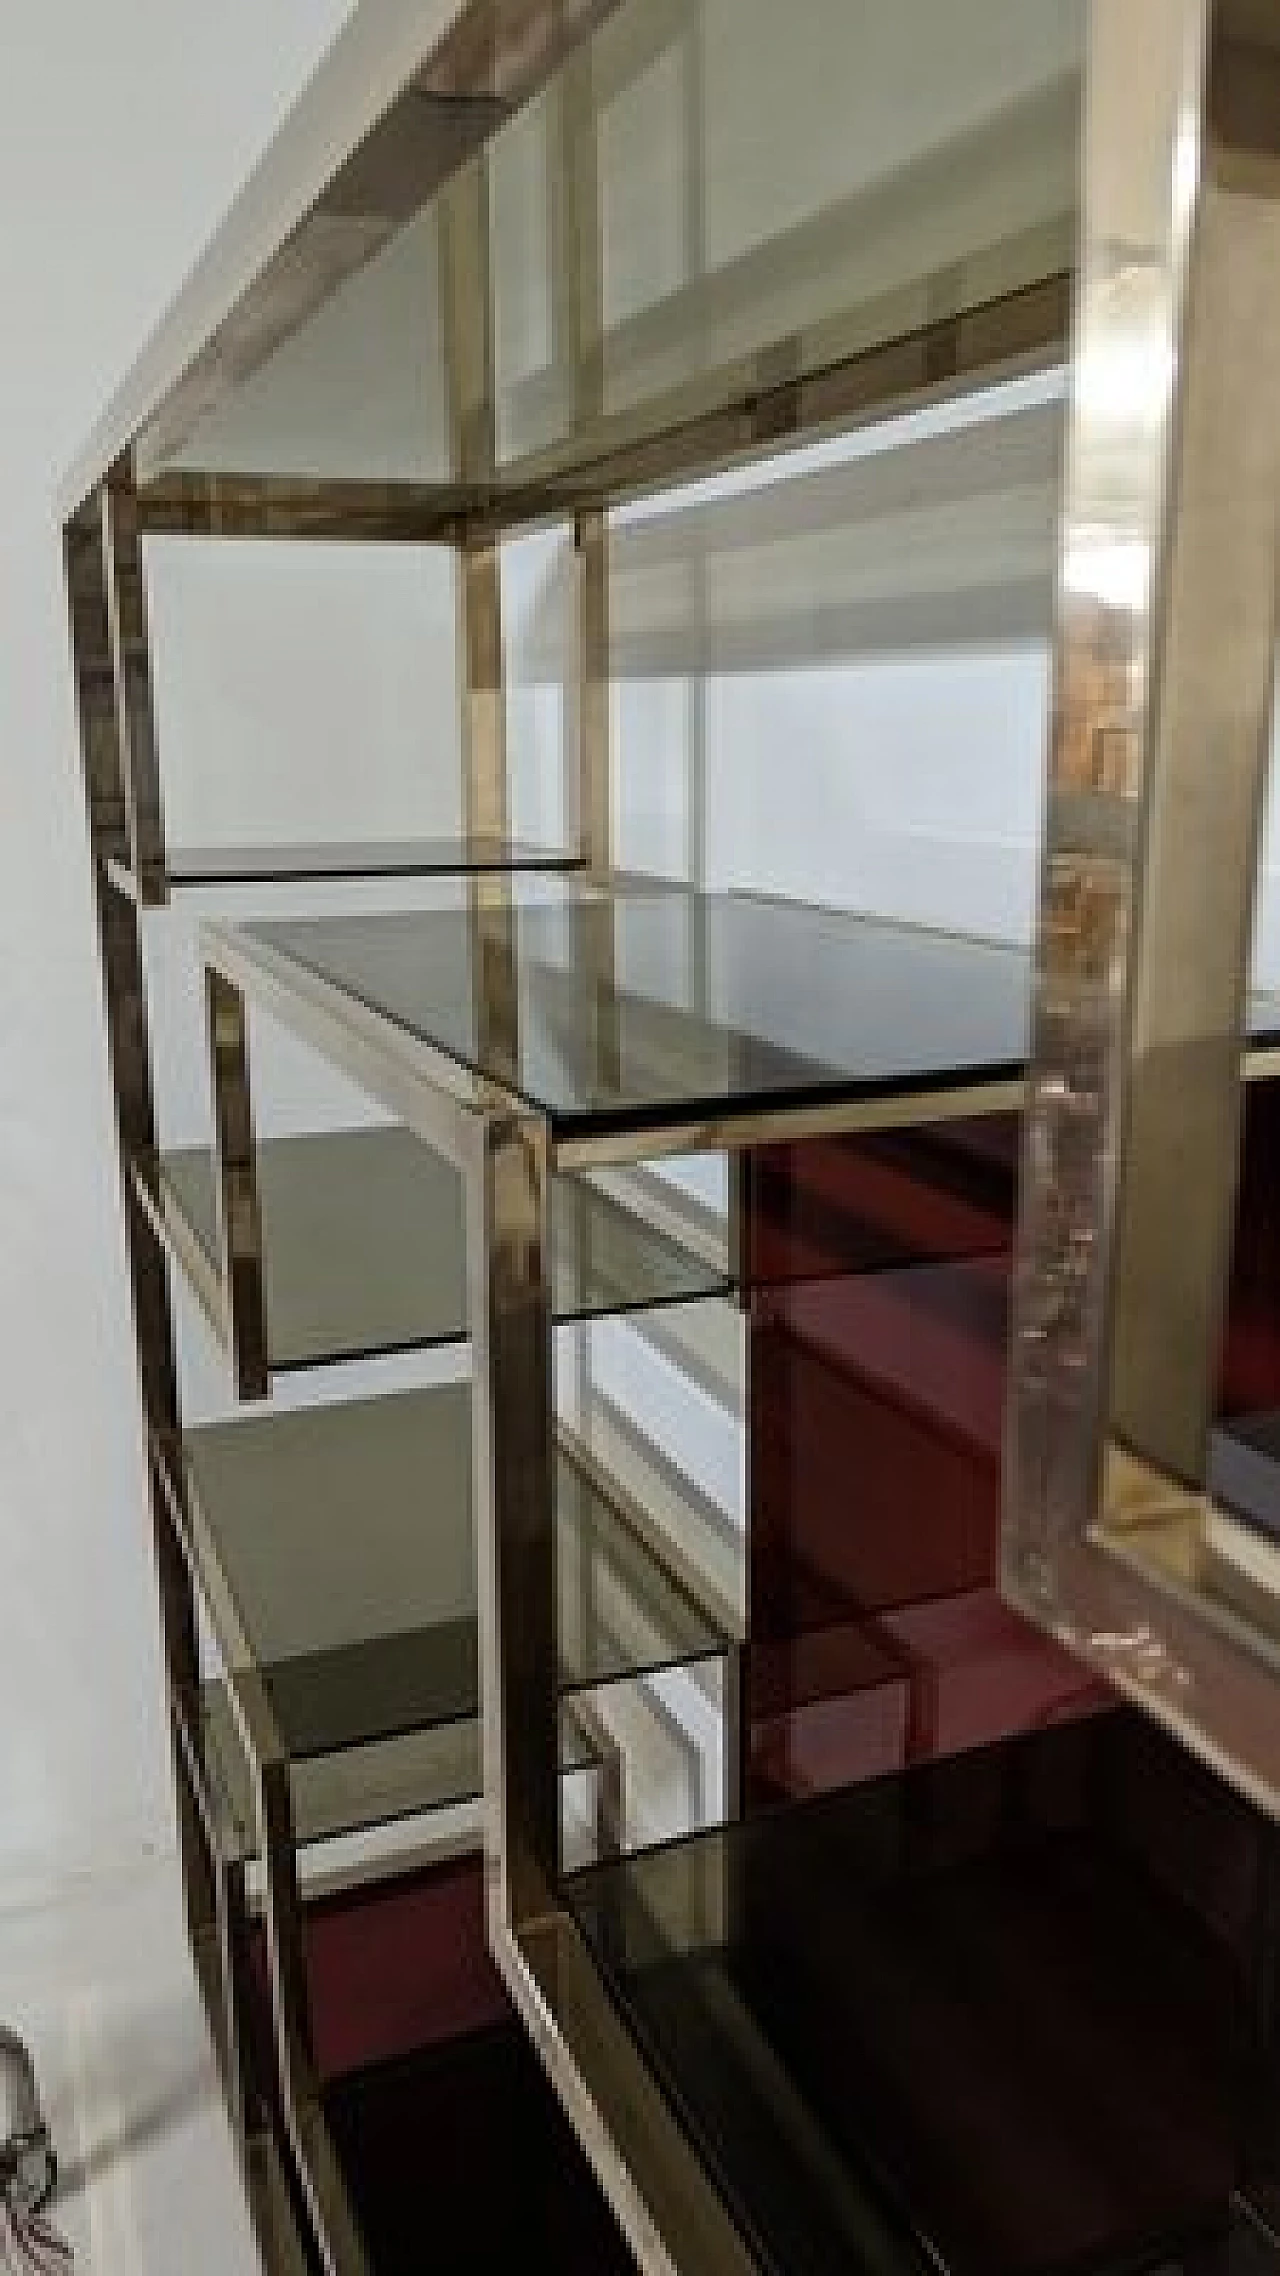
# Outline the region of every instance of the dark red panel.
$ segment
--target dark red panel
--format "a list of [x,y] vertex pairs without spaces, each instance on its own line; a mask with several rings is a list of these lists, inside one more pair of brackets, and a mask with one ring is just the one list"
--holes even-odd
[[750,1176],[753,1259],[775,1273],[752,1283],[751,1496],[751,1648],[747,1673],[749,1798],[756,1803],[808,1794],[995,1741],[1097,1708],[1108,1696],[1065,1655],[1003,1607],[997,1591],[1016,1125],[997,1117],[988,1133],[980,1123],[895,1138],[890,1157],[881,1139],[770,1150]]

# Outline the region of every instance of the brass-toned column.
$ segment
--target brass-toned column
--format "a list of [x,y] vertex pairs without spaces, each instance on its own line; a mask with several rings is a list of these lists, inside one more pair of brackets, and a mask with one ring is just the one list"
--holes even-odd
[[236,1388],[241,1399],[266,1398],[270,1389],[269,1344],[255,1138],[249,1072],[247,1010],[243,994],[210,966],[205,973],[217,1169],[216,1190],[221,1265]]
[[[599,121],[590,44],[570,55],[554,87],[548,155],[551,219],[553,353],[567,419],[578,450],[605,409],[603,235],[599,157]],[[591,872],[608,872],[614,856],[610,736],[608,561],[608,524],[603,509],[578,512],[574,520],[571,594],[572,630],[565,715],[567,771],[577,839]]]
[[475,1150],[467,1171],[468,1257],[476,1390],[474,1406],[476,1526],[479,1566],[486,1839],[490,1903],[496,1926],[510,1936],[554,1908],[559,1859],[558,1695],[549,1260],[549,1147],[544,1122],[499,1110],[477,1127]]
[[1280,30],[1234,0],[1092,0],[1085,161],[1085,215],[1060,566],[1053,728],[1006,1478],[1005,1580],[1014,1599],[1070,1630],[1058,1561],[1110,1515],[1117,1482],[1146,1471],[1168,1497],[1202,1482],[1235,1198],[1243,1021],[1271,711],[1280,426]]
[[141,905],[158,905],[167,899],[166,851],[152,684],[148,613],[136,496],[127,477],[110,479],[101,495],[102,530],[110,643],[114,673],[122,785],[126,808],[131,864]]

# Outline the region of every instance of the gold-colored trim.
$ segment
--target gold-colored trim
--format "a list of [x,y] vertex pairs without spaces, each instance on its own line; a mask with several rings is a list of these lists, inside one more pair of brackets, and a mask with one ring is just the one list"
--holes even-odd
[[246,1400],[266,1397],[270,1390],[270,1362],[256,1146],[249,1074],[247,1006],[242,992],[223,975],[210,967],[205,976],[217,1170],[216,1191],[225,1316],[229,1330],[233,1372],[238,1396]]
[[115,691],[120,769],[127,819],[131,873],[140,906],[163,905],[167,897],[164,819],[151,676],[149,619],[136,496],[127,481],[113,478],[101,493],[102,534],[109,640]]

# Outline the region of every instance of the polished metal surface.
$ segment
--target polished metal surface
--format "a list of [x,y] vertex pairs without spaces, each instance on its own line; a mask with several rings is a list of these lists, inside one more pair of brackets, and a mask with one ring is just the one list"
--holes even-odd
[[[63,489],[64,511],[74,510],[109,468],[133,471],[151,527],[193,531],[422,536],[463,543],[516,523],[573,512],[777,445],[798,434],[1062,353],[1073,239],[1078,10],[1009,11],[1009,79],[994,71],[985,108],[942,87],[933,134],[919,135],[906,164],[862,165],[857,131],[824,194],[754,240],[717,243],[718,166],[733,113],[719,112],[745,37],[765,50],[760,90],[806,35],[803,22],[773,51],[779,19],[756,8],[742,31],[703,0],[577,0],[421,0],[398,16],[379,0],[346,28]],[[537,191],[550,255],[545,279],[523,262],[521,291],[544,295],[550,359],[496,378],[503,440],[483,482],[423,466],[425,421],[396,440],[346,405],[315,466],[293,463],[300,444],[273,411],[261,438],[237,414],[285,356],[324,358],[324,322],[360,272],[381,272],[416,222],[461,189],[483,217],[514,145],[502,122],[529,100],[550,155]],[[646,190],[619,170],[616,122],[654,94],[679,204],[680,268],[636,304],[612,305],[613,272],[666,256],[611,241],[617,215]],[[833,75],[856,68],[859,24],[814,6],[809,38],[835,44]],[[506,307],[502,274],[470,306],[516,338],[527,312]],[[891,103],[914,35],[907,20],[897,45],[877,53]],[[379,330],[396,339],[406,314],[391,283]],[[514,268],[497,220],[484,235]],[[780,204],[791,206],[788,181],[766,174]],[[737,126],[749,136],[763,125],[753,110]]]
[[[141,1400],[149,1428],[172,1435],[179,1423],[176,1367],[164,1256],[132,1188],[127,1164],[155,1144],[145,984],[138,906],[109,887],[106,871],[109,860],[134,861],[140,842],[124,744],[128,726],[128,594],[112,588],[122,560],[128,569],[128,499],[94,497],[64,530],[64,549],[105,1011]],[[188,1711],[194,1708],[200,1680],[193,1582],[158,1482],[152,1481],[149,1501],[167,1691]],[[218,1933],[218,1891],[178,1733],[170,1717],[175,1806],[186,1915],[193,1949],[207,1949]]]
[[102,491],[101,504],[109,636],[116,693],[120,766],[126,807],[132,873],[141,906],[162,904],[166,897],[165,833],[152,687],[149,623],[136,496],[127,482],[111,481]]
[[59,510],[65,520],[76,512],[126,453],[134,451],[140,481],[167,465],[190,435],[340,283],[364,265],[393,232],[608,11],[614,0],[362,0],[238,196],[193,272],[115,395],[60,487]]
[[577,651],[570,679],[572,753],[569,779],[576,785],[580,809],[576,834],[589,870],[604,878],[614,866],[613,788],[610,719],[609,531],[606,515],[596,512],[577,517],[574,530],[574,614]]
[[243,995],[221,975],[211,970],[205,977],[215,1136],[219,1245],[234,1377],[240,1398],[266,1398],[270,1388],[270,1333],[267,1318],[256,1148],[249,1078],[248,1017]]
[[[243,1396],[268,1389],[262,1166],[250,1110],[246,998],[323,1051],[463,1176],[491,1944],[510,1991],[644,2271],[746,2275],[753,2254],[611,2001],[561,1890],[565,1579],[558,1541],[551,1333],[557,1306],[554,1174],[772,1138],[892,1127],[1020,1106],[1027,1092],[1020,972],[1013,1046],[973,1043],[974,980],[943,1008],[945,1049],[918,1040],[885,1071],[805,1053],[800,1038],[817,989],[776,990],[778,956],[744,958],[742,988],[726,985],[713,923],[693,925],[675,997],[635,955],[633,885],[573,913],[565,955],[522,957],[518,894],[487,878],[470,884],[467,985],[439,1019],[445,937],[423,933],[420,1019],[294,939],[206,929],[220,1253],[167,1205],[151,1112],[138,912],[171,883],[149,695],[140,541],[148,533],[439,542],[457,547],[464,830],[506,847],[511,801],[499,541],[527,522],[571,521],[575,538],[575,662],[568,674],[569,810],[595,885],[607,885],[614,852],[609,507],[616,501],[1059,358],[1076,259],[1072,11],[993,7],[991,84],[975,112],[947,108],[968,54],[937,73],[941,105],[906,158],[895,147],[859,174],[872,116],[841,136],[846,168],[789,207],[808,156],[786,133],[751,145],[776,171],[765,215],[726,232],[714,90],[756,51],[708,0],[364,0],[68,481],[68,565],[142,1366],[156,1453],[155,1517],[192,1936],[250,2171],[268,2141],[241,2034],[249,1943],[245,1866],[260,1860],[284,2141],[328,2276],[371,2276],[319,2103],[299,1894],[299,1845],[345,1821],[352,1781],[310,1788],[239,1576],[192,1474],[179,1468],[166,1241],[228,1325]],[[1094,0],[1078,350],[1063,565],[1044,949],[1038,978],[1006,1575],[1010,1592],[1269,1800],[1280,1791],[1259,1697],[1231,1623],[1200,1619],[1198,1564],[1169,1550],[1203,1433],[1202,1350],[1218,1300],[1240,1068],[1242,942],[1268,698],[1275,380],[1271,139],[1265,64],[1227,0]],[[446,429],[437,471],[423,420],[402,469],[384,434],[349,434],[314,469],[268,439],[242,465],[225,456],[256,382],[420,221],[431,254],[414,335],[442,349]],[[190,1572],[198,1572],[229,1672],[220,1705],[251,1777],[233,1837],[209,1744]],[[627,267],[635,119],[661,117],[663,230],[678,250],[655,284]],[[1166,1086],[1128,1078],[1171,1046],[1207,1046],[1203,1115],[1172,1150]],[[623,1845],[630,1769],[602,1722],[592,1730],[599,1848]],[[804,45],[804,14],[751,5],[767,126],[774,77]],[[687,1656],[704,1609],[691,1568],[664,1571]],[[689,1878],[690,1936],[713,1934],[725,1888]],[[925,17],[884,10],[910,89]],[[728,1807],[736,1806],[736,1654],[724,1657]],[[613,1514],[664,1563],[651,1513],[610,1486]],[[849,1033],[851,983],[837,974],[813,1033]],[[661,944],[686,913],[676,896],[652,894],[648,925]],[[1244,1071],[1274,1070],[1280,1020],[1261,1027]],[[395,1507],[427,1525],[431,1479],[417,1474]],[[607,1682],[615,1663],[584,1647],[569,1681]],[[939,53],[966,40],[963,13],[933,18]],[[1183,1200],[1184,1241],[1162,1242],[1172,1177]],[[525,354],[521,315],[546,320],[546,353]],[[701,881],[707,853],[699,797],[688,851]],[[855,11],[822,14],[829,37],[857,38]],[[581,1560],[584,1639],[597,1575]]]
[[[462,1189],[456,1174],[406,1131],[389,1124],[298,1135],[259,1142],[257,1157],[271,1372],[276,1374],[459,1342],[468,1335]],[[673,1212],[670,1233],[650,1222],[641,1204],[577,1179],[554,1183],[552,1208],[552,1287],[556,1321],[699,1302],[727,1288],[727,1260],[707,1243],[696,1252],[683,1241]],[[211,1151],[192,1147],[132,1163],[133,1184],[149,1220],[194,1291],[217,1339],[231,1351],[231,1328],[218,1227],[216,1169]]]
[[276,2042],[279,2093],[299,2186],[311,2214],[318,2250],[329,2276],[372,2276],[323,2117],[314,2053],[288,1761],[259,1675],[243,1669],[230,1680],[230,1697],[241,1740],[254,1776],[258,1853],[264,1885],[264,1921]]
[[1280,369],[1280,135],[1275,128],[1276,28],[1225,0],[1093,0],[1086,148],[1086,207],[1062,544],[1051,771],[1005,1489],[1004,1586],[1009,1599],[1071,1643],[1270,1808],[1280,1806],[1273,1677],[1194,1568],[1173,1586],[1169,1530],[1204,1507],[1206,1436],[1224,1310],[1247,1052],[1246,983],[1271,718],[1280,452],[1273,410]]
[[562,1910],[530,1923],[516,1936],[496,1910],[491,1915],[491,1945],[510,1994],[570,2118],[644,2276],[679,2276],[682,2271],[708,2276],[749,2276],[756,2264],[661,2091],[637,2051],[572,1920]]
[[140,535],[323,540],[414,544],[455,542],[472,514],[486,502],[487,492],[449,483],[384,482],[249,474],[189,473],[179,471],[157,476],[137,493],[137,516]]
[[467,1179],[468,1251],[475,1364],[473,1476],[478,1557],[487,1862],[491,1913],[518,1935],[524,1923],[553,1909],[558,1874],[556,1596],[552,1437],[551,1320],[548,1268],[550,1158],[545,1124],[538,1117],[498,1111],[484,1119],[475,1132]]

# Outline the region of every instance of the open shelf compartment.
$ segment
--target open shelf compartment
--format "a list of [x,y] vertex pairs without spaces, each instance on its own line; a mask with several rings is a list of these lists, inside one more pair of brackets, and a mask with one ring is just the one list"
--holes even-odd
[[1069,1726],[834,1792],[652,1854],[599,1866],[567,1883],[568,1901],[624,2020],[711,2171],[763,2271],[862,2266],[903,2276],[1052,2276],[1081,2270],[1185,2276],[1273,2276],[1280,2251],[1241,2200],[1251,2175],[1240,2115],[1273,2063],[1251,1945],[1253,1910],[1269,1874],[1267,1829],[1130,1711],[1112,1709]]
[[[257,1153],[270,1368],[275,1374],[463,1340],[468,1332],[462,1186],[458,1174],[401,1127],[386,1125],[264,1140]],[[554,1306],[560,1320],[668,1305],[725,1293],[728,1264],[685,1246],[585,1179],[564,1179],[554,1189],[552,1271]],[[230,1344],[228,1309],[221,1265],[215,1160],[207,1148],[182,1148],[134,1161],[134,1180],[152,1225],[178,1260],[220,1342]]]
[[[582,2153],[512,2009],[485,1945],[483,1863],[472,1855],[437,1863],[371,1889],[321,1898],[303,1912],[303,1961],[318,2088],[304,2125],[305,2161],[325,2182],[318,2225],[338,2212],[360,2242],[360,2276],[415,2276],[422,2265],[424,2210],[430,2208],[432,2248],[447,2266],[478,2276],[498,2276],[522,2257],[570,2276],[625,2276],[631,2264]],[[272,2060],[273,1998],[263,1941],[256,1935],[246,1959],[246,2026],[266,2076]],[[325,2235],[326,2265],[335,2242]]]
[[[162,1454],[159,1472],[195,1570],[225,1668],[258,1670],[289,1756],[297,1838],[314,1842],[478,1799],[481,1784],[476,1569],[471,1496],[471,1387],[465,1384],[210,1426],[186,1434],[181,1487]],[[563,1450],[557,1460],[562,1776],[594,1772],[599,1759],[575,1705],[606,1687],[729,1658],[735,1641]],[[222,1766],[222,1789],[246,1851],[254,1842],[247,1769],[225,1693],[214,1683],[204,1693],[206,1754]]]

